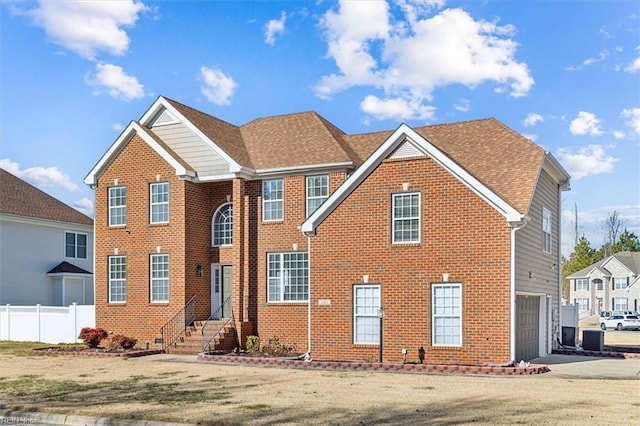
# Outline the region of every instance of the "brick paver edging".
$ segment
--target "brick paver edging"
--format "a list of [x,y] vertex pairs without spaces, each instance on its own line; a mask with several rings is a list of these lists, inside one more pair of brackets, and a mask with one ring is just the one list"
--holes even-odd
[[114,357],[131,358],[152,355],[163,353],[161,350],[144,350],[124,352],[107,352],[100,350],[95,351],[88,350],[76,351],[70,350],[66,351],[59,348],[35,348],[31,349],[32,353],[43,355],[66,355],[92,357]]
[[541,374],[550,371],[547,365],[532,364],[527,367],[479,366],[453,365],[419,364],[369,363],[365,362],[353,362],[307,361],[278,358],[233,356],[221,355],[209,355],[201,353],[197,356],[199,360],[223,364],[235,364],[257,366],[308,369],[368,371],[393,372],[420,373],[445,373],[491,375],[526,375]]
[[640,359],[640,353],[629,352],[615,351],[594,351],[588,350],[566,349],[557,349],[553,350],[553,354],[570,355],[575,355],[593,357],[613,358],[628,359]]

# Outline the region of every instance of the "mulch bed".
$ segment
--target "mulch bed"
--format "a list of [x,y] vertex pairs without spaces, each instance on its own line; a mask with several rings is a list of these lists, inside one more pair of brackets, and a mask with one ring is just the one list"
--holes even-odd
[[77,347],[51,346],[52,347],[35,348],[31,349],[32,353],[43,355],[67,355],[93,357],[113,357],[130,358],[158,354],[163,352],[160,350],[138,350],[136,349],[123,351],[110,351],[100,348],[93,349],[86,347]]

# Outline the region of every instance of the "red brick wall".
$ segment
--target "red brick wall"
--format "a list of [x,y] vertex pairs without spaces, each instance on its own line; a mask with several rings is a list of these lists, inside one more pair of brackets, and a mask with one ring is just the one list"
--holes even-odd
[[[402,361],[402,348],[409,350],[407,360],[417,360],[420,346],[426,350],[425,362],[474,364],[503,363],[509,361],[509,321],[510,233],[506,219],[431,159],[385,162],[367,179],[318,227],[316,236],[312,237],[311,282],[312,314],[312,354],[315,359],[348,360],[377,360],[379,346],[353,345],[353,284],[363,283],[363,275],[368,275],[370,284],[380,284],[382,304],[385,311],[383,345],[385,361]],[[462,282],[463,304],[462,348],[433,347],[431,343],[431,283],[443,282],[442,273],[449,273],[449,282]],[[391,245],[391,198],[393,193],[400,193],[404,182],[409,183],[409,192],[418,191],[421,195],[421,243],[412,245]],[[330,299],[330,306],[318,306],[318,299]],[[297,312],[289,316],[297,323],[302,315]]]

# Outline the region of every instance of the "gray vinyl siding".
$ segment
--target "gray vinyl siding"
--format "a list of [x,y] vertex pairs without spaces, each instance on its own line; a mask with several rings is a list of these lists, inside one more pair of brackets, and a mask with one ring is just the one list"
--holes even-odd
[[224,175],[229,173],[229,164],[211,148],[207,145],[182,123],[174,123],[176,124],[160,125],[154,126],[153,130],[172,150],[192,167],[201,177],[206,176]]
[[[559,290],[560,268],[559,262],[560,238],[560,222],[559,201],[560,193],[558,185],[546,172],[542,171],[528,214],[530,218],[529,223],[522,229],[516,232],[516,242],[515,246],[516,256],[516,291],[529,293],[544,294],[552,296],[552,306],[559,306]],[[551,245],[551,253],[544,252],[542,248],[542,223],[543,207],[550,211],[552,216],[551,225],[552,232]]]
[[[93,272],[93,250],[94,242],[92,226],[59,223],[59,222],[14,219],[4,216],[0,218],[0,304],[27,305],[60,305],[61,296],[57,278],[46,275],[50,270],[62,262],[66,261],[89,272]],[[65,258],[65,231],[87,234],[87,259]],[[83,277],[85,284],[85,292],[88,304],[93,304],[93,275]]]

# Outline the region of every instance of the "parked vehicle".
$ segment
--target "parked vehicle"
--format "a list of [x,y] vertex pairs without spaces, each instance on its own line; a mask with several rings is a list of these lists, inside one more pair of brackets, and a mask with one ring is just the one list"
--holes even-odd
[[625,315],[613,314],[608,318],[600,318],[600,328],[603,330],[607,330],[607,328],[614,328],[618,330],[622,330],[631,329],[640,330],[640,317],[636,315]]

